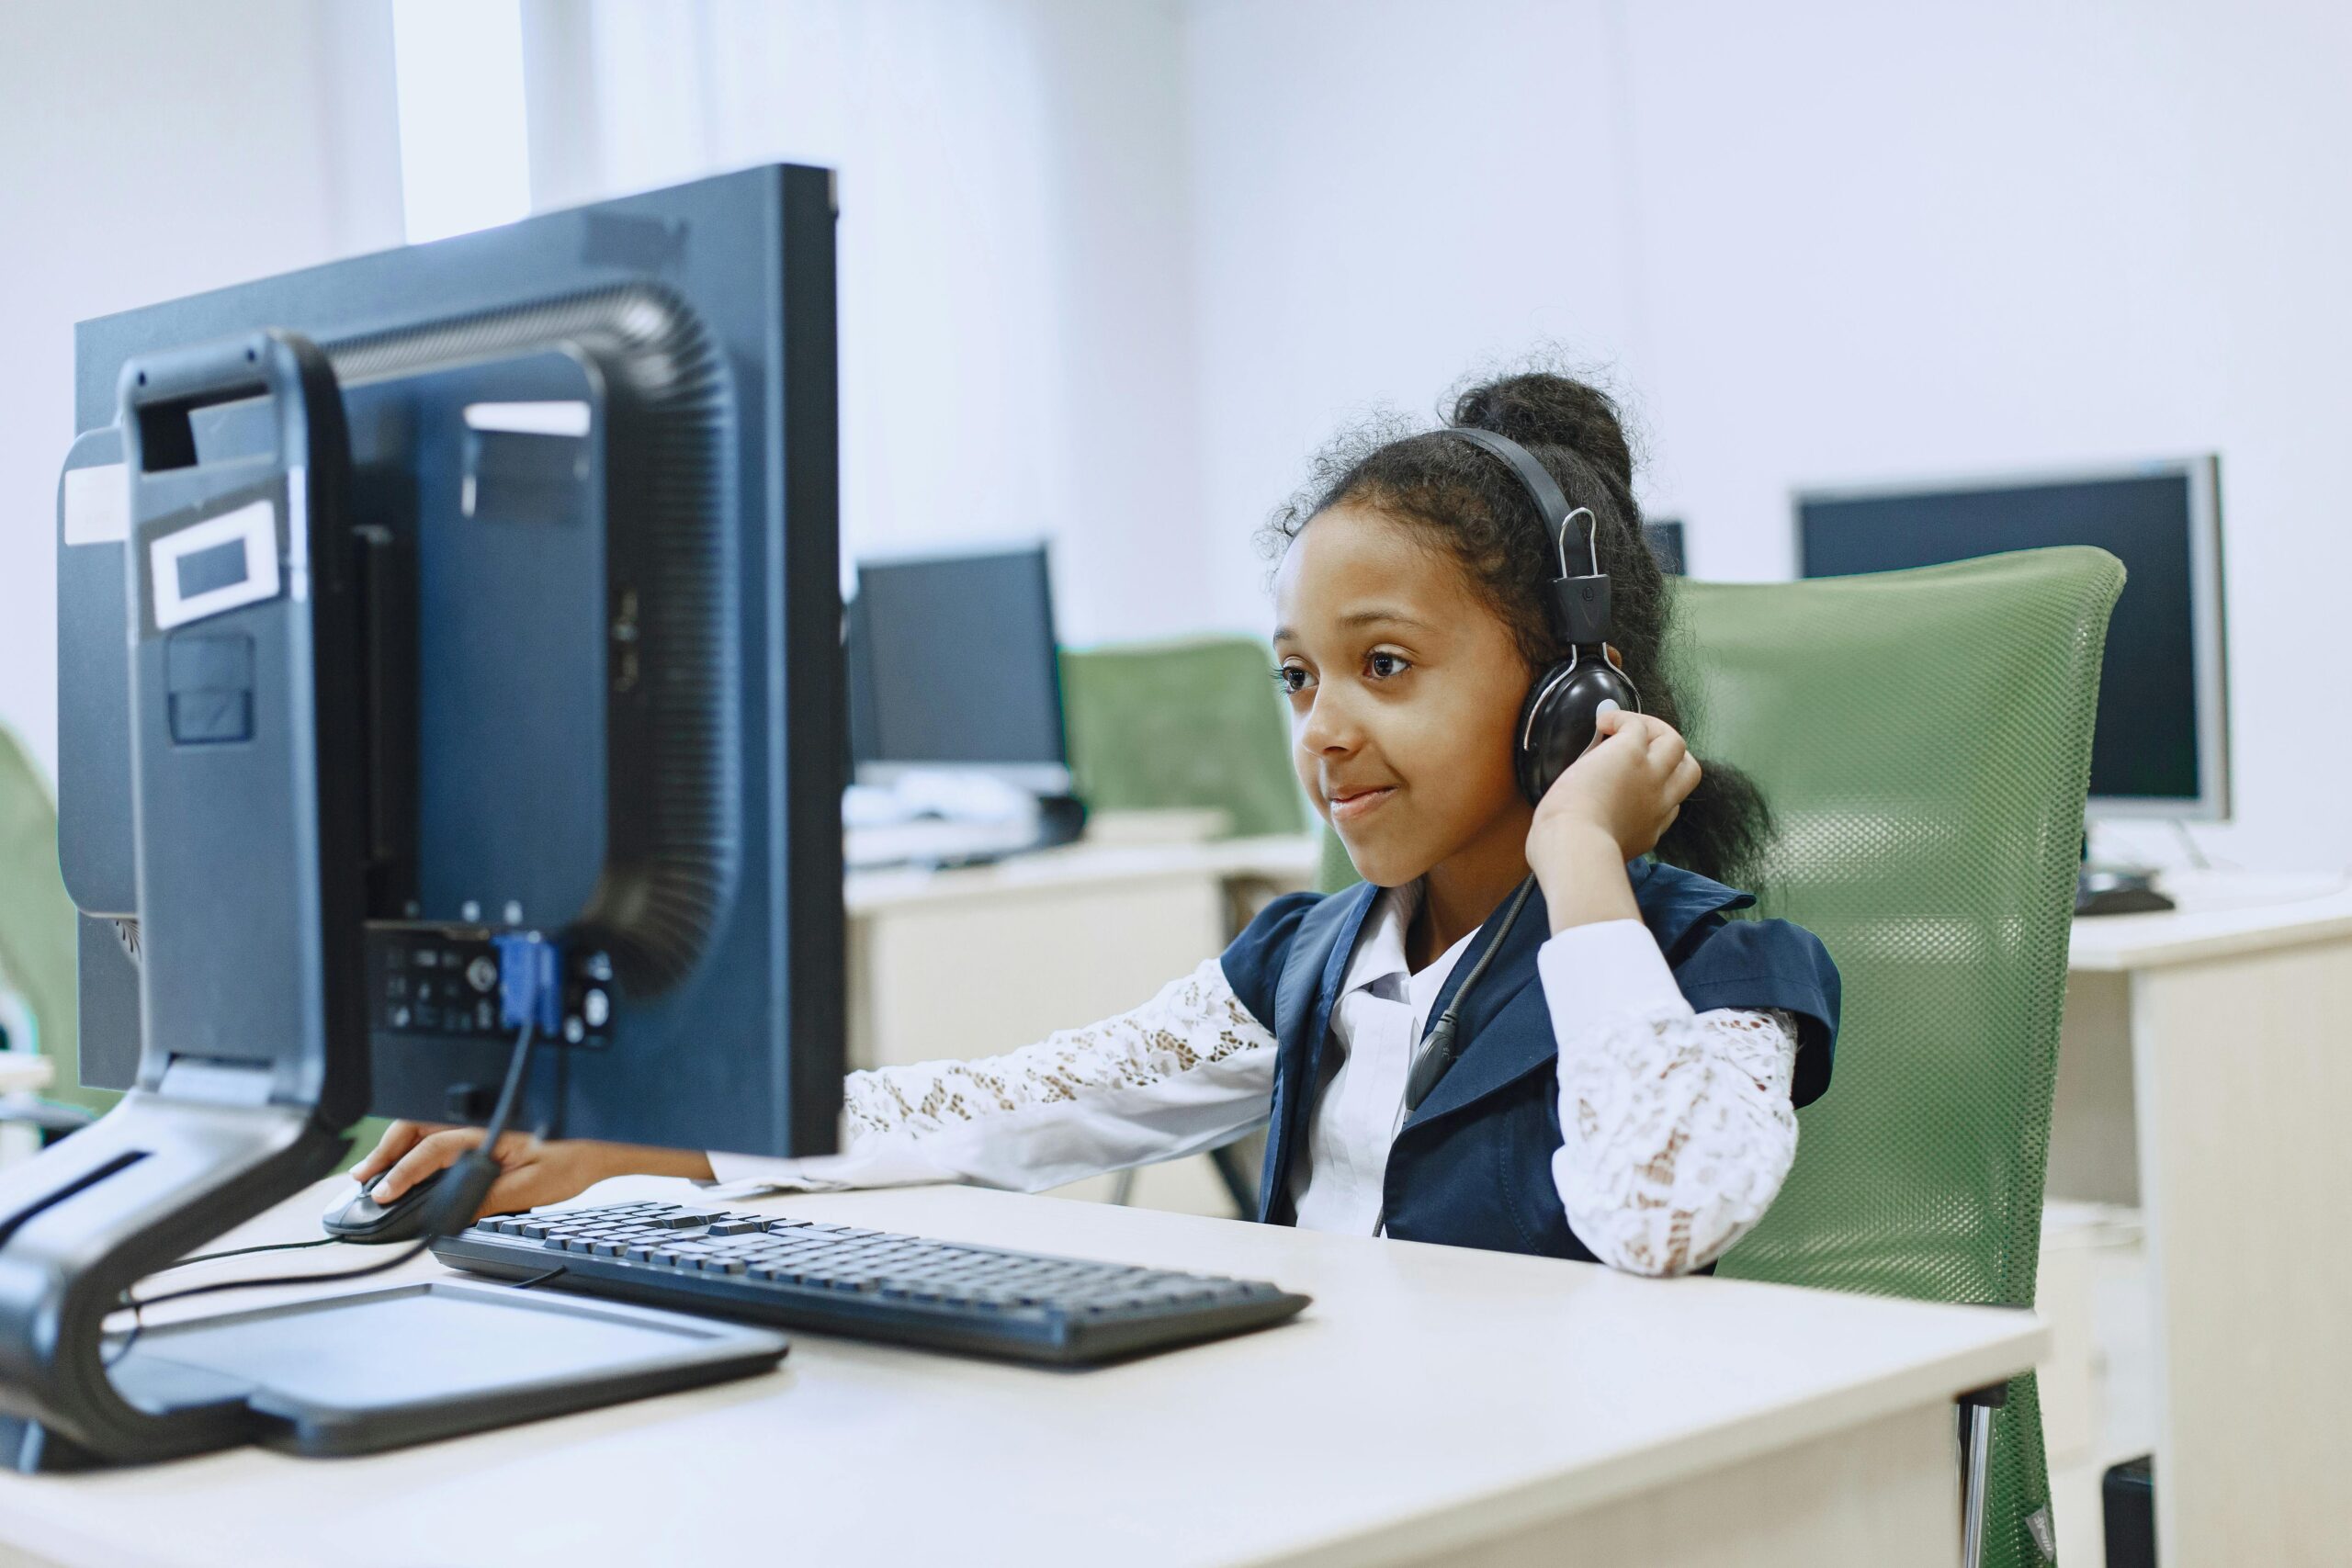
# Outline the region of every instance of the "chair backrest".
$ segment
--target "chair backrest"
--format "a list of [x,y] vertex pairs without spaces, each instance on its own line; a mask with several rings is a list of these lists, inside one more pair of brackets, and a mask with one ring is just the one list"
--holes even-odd
[[1363,879],[1356,872],[1342,841],[1327,822],[1322,829],[1316,891],[1326,894],[1340,891]]
[[[1781,829],[1762,877],[1763,912],[1794,919],[1821,936],[1842,972],[1844,1012],[1832,1089],[1804,1112],[1797,1164],[1765,1221],[1722,1261],[1724,1275],[1971,1304],[2032,1304],[2074,888],[2108,618],[2124,581],[2121,564],[2103,550],[2070,547],[2030,551],[1909,571],[1780,584],[1681,583],[1682,689],[1696,750],[1746,769],[1768,793]],[[2049,1505],[2035,1380],[2016,1379],[1995,1421],[1984,1562],[2005,1568],[2044,1562],[2032,1519]],[[1327,829],[1319,886],[1332,892],[1357,878]]]
[[1297,833],[1306,828],[1305,803],[1290,763],[1287,726],[1271,673],[1272,660],[1262,644],[1248,638],[1216,638],[1160,644],[1121,645],[1063,652],[1061,662],[1066,732],[1076,791],[1093,810],[1218,807],[1227,811],[1233,836]]
[[[2105,551],[2075,547],[2029,551],[1903,572],[1776,584],[1683,583],[1679,609],[1690,652],[1682,674],[1695,750],[1750,773],[1771,800],[1781,829],[1761,877],[1764,912],[1794,919],[1820,935],[1842,972],[1844,1013],[1831,1089],[1804,1112],[1795,1169],[1765,1220],[1723,1260],[1726,1275],[1898,1296],[2020,1307],[2032,1304],[2075,880],[2107,622],[2125,574]],[[2048,1502],[2035,1391],[2025,1377],[1996,1420],[1986,1562],[2041,1562],[2027,1517]]]
[[2018,1306],[2031,1303],[2048,1126],[2095,703],[2108,614],[2122,582],[2121,566],[2102,551],[2076,548],[2025,552],[1910,571],[1779,584],[1684,584],[1679,607],[1691,656],[1683,675],[1696,750],[1745,768],[1772,801],[1781,832],[1761,876],[1765,910],[1807,926],[1826,943],[1845,979],[1845,1010],[1833,1088],[1805,1116],[1798,1167],[1767,1219],[1737,1249],[1726,1271],[1895,1295]]
[[84,1090],[78,1087],[78,917],[59,872],[57,811],[43,774],[13,734],[0,727],[0,985],[22,996],[38,1028],[38,1049],[53,1059],[55,1077],[44,1096],[100,1111],[119,1098],[105,1090]]

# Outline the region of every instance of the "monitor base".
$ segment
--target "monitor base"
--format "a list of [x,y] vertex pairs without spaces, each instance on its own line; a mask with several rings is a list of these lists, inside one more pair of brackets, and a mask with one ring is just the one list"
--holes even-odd
[[159,1461],[256,1442],[315,1455],[369,1452],[767,1371],[789,1345],[776,1332],[660,1311],[448,1279],[338,1294],[151,1326],[129,1340],[103,1326],[131,1286],[328,1173],[346,1142],[303,1110],[275,1104],[220,1106],[136,1089],[103,1119],[0,1176],[0,1464],[28,1474]]
[[2074,912],[2077,918],[2168,911],[2177,908],[2175,901],[2154,887],[2154,874],[2144,870],[2086,865],[2079,871]]
[[669,1311],[465,1280],[436,1279],[200,1318],[149,1329],[119,1359],[111,1375],[131,1400],[210,1382],[241,1401],[254,1418],[254,1441],[313,1458],[375,1452],[766,1372],[786,1356],[790,1341],[775,1330]]

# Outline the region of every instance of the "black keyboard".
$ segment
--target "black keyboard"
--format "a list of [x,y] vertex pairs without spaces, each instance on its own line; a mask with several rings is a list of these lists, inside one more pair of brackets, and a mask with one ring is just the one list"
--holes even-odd
[[1093,1362],[1231,1335],[1279,1322],[1298,1313],[1311,1299],[1268,1283],[1023,1253],[785,1217],[647,1201],[486,1219],[432,1247],[443,1263],[483,1275],[818,1332],[1051,1363]]

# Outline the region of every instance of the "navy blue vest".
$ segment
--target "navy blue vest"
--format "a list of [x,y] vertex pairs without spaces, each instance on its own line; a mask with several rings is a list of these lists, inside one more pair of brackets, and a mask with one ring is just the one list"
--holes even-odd
[[[1541,889],[1535,890],[1460,1019],[1455,1063],[1399,1130],[1387,1166],[1385,1195],[1387,1233],[1395,1237],[1589,1260],[1594,1256],[1566,1225],[1550,1165],[1563,1140],[1557,1115],[1557,1044],[1537,973],[1536,954],[1550,930]],[[1647,859],[1628,867],[1640,912],[1693,1009],[1781,1009],[1797,1016],[1801,1032],[1792,1098],[1802,1107],[1828,1087],[1839,1006],[1839,978],[1822,944],[1809,931],[1782,920],[1727,920],[1724,912],[1753,906],[1752,895]],[[1224,953],[1221,965],[1238,998],[1277,1039],[1278,1052],[1259,1219],[1291,1224],[1293,1162],[1305,1157],[1311,1102],[1321,1078],[1332,1012],[1349,962],[1379,888],[1362,885],[1331,896],[1292,894],[1272,902]],[[1497,918],[1490,917],[1457,962],[1430,1012],[1433,1021],[1493,939]]]

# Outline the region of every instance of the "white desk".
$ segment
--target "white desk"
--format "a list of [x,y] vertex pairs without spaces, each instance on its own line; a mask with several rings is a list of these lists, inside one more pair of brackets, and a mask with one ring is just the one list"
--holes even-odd
[[[2203,876],[2168,881],[2179,910],[2075,922],[2048,1182],[2051,1196],[2136,1206],[2145,1225],[2160,1561],[2177,1563],[2352,1563],[2352,1507],[2339,1500],[2352,1453],[2351,1253],[2339,1241],[2335,1221],[2352,1172],[2346,1125],[2352,1117],[2352,893],[2340,879]],[[2096,1506],[2078,1490],[2073,1506]]]
[[[1957,1561],[1951,1396],[2030,1366],[2044,1337],[2030,1314],[1878,1301],[1709,1279],[1648,1282],[1587,1266],[948,1187],[771,1200],[760,1206],[967,1240],[1276,1279],[1317,1297],[1302,1319],[1263,1333],[1090,1372],[1045,1371],[803,1335],[779,1372],[750,1381],[361,1460],[308,1461],[249,1449],[133,1472],[0,1481],[0,1560],[96,1565],[482,1564],[486,1568],[688,1562],[1060,1565],[1450,1563],[1742,1564],[1749,1568],[1949,1566]],[[221,1244],[314,1234],[323,1184]],[[631,1178],[596,1190],[598,1201],[679,1188]],[[189,1313],[258,1304],[256,1293],[180,1303]],[[346,1252],[294,1254],[325,1268]]]

